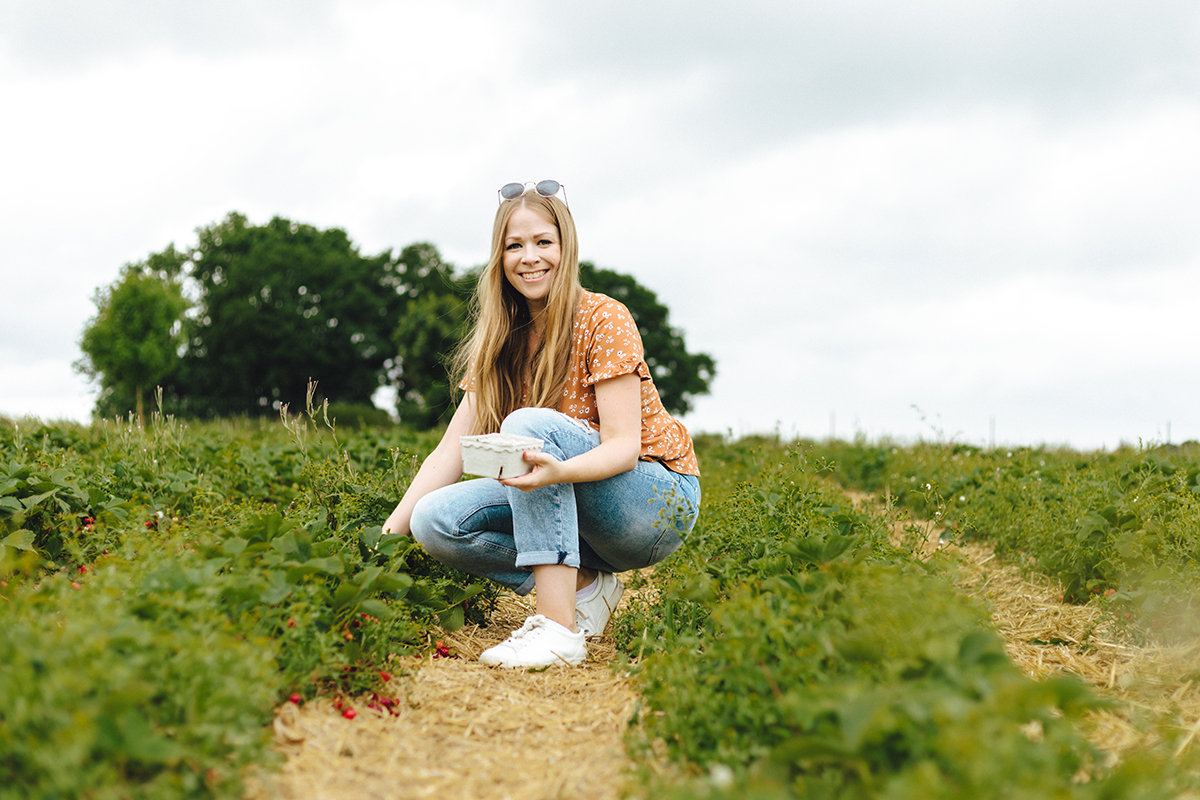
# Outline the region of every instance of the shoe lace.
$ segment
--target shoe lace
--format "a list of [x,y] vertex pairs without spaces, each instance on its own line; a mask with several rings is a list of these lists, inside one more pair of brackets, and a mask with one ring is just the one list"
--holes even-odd
[[544,629],[545,625],[545,618],[540,615],[535,615],[526,619],[522,627],[512,632],[508,638],[508,642],[514,642],[522,639],[532,633]]

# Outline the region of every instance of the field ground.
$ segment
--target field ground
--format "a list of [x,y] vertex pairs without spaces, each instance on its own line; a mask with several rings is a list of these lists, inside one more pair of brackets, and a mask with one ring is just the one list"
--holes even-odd
[[[0,435],[0,800],[37,796],[117,798],[304,798],[713,796],[877,796],[913,798],[1004,795],[1017,783],[1029,797],[1200,799],[1200,443],[1085,454],[1041,448],[983,451],[953,443],[786,443],[761,437],[697,439],[707,466],[704,513],[683,551],[630,583],[639,587],[583,667],[522,673],[481,668],[476,655],[522,624],[531,602],[443,568],[406,537],[382,537],[379,525],[438,436],[400,429],[327,432],[312,414],[280,425],[257,420],[189,424],[156,416],[148,426],[112,420],[88,428],[12,423]],[[979,630],[989,615],[1015,668],[1041,684],[1027,683],[1001,656],[1000,641]],[[1095,691],[1049,677],[1075,674]],[[433,657],[437,638],[457,657]]]
[[363,709],[354,720],[343,719],[326,698],[301,707],[285,703],[275,720],[276,741],[288,760],[280,774],[265,777],[250,797],[323,800],[414,798],[509,798],[525,800],[560,797],[605,800],[619,798],[620,778],[628,763],[622,738],[636,700],[630,679],[609,667],[616,653],[607,636],[589,644],[589,660],[579,668],[552,668],[541,672],[492,669],[477,663],[479,652],[506,637],[532,613],[532,599],[505,595],[487,628],[470,625],[443,638],[459,658],[412,658],[402,662],[408,673],[398,715]]
[[[410,658],[402,663],[408,674],[398,716],[364,709],[354,720],[343,719],[327,698],[299,707],[285,703],[275,721],[277,747],[288,759],[281,773],[260,780],[249,797],[326,800],[413,798],[522,798],[581,798],[601,800],[621,797],[622,777],[631,767],[622,739],[638,700],[629,676],[612,667],[616,652],[607,636],[589,644],[589,660],[578,669],[554,668],[541,672],[495,670],[476,663],[478,654],[518,627],[532,610],[532,599],[505,595],[487,629],[472,625],[443,637],[459,659]],[[1114,761],[1153,732],[1154,724],[1186,725],[1189,732],[1178,749],[1195,746],[1200,729],[1200,688],[1191,681],[1200,645],[1139,647],[1119,634],[1096,606],[1061,603],[1062,588],[1043,576],[1023,576],[1018,568],[997,559],[989,545],[974,543],[959,545],[939,543],[939,528],[901,514],[895,521],[897,536],[917,525],[927,543],[927,551],[942,550],[957,563],[957,586],[986,606],[1011,658],[1029,677],[1040,680],[1056,673],[1074,674],[1113,702],[1112,708],[1091,713],[1086,735]],[[872,496],[851,492],[855,504],[873,503]]]
[[1157,724],[1183,727],[1187,732],[1176,752],[1196,746],[1195,737],[1200,731],[1200,688],[1193,683],[1200,643],[1175,646],[1139,646],[1121,635],[1097,607],[1061,603],[1062,587],[1041,576],[1022,577],[1018,568],[995,559],[989,546],[970,544],[960,548],[960,587],[967,593],[984,601],[991,610],[992,620],[1003,637],[1009,657],[1033,679],[1042,679],[1059,672],[1076,675],[1114,704],[1112,708],[1090,713],[1087,736],[1114,760],[1142,741],[1143,732]]

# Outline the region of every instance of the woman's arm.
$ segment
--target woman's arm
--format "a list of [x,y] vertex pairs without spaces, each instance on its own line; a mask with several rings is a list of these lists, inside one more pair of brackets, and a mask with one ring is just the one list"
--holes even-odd
[[550,484],[598,481],[635,468],[641,451],[641,382],[635,373],[601,381],[594,385],[600,422],[600,446],[563,462],[546,453],[525,453],[525,460],[534,464],[533,470],[525,475],[499,481],[505,485],[528,491]]
[[473,417],[473,393],[468,391],[459,405],[437,447],[424,461],[396,508],[382,526],[384,535],[390,533],[411,535],[410,524],[413,507],[425,495],[435,490],[456,483],[462,476],[462,461],[460,437],[470,433]]

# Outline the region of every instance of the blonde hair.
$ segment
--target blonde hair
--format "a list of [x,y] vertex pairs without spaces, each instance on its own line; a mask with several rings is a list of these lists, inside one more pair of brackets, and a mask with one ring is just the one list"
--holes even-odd
[[[475,392],[473,430],[475,434],[497,432],[505,416],[522,406],[525,374],[530,376],[528,403],[531,407],[557,408],[568,378],[574,319],[583,291],[579,279],[577,235],[572,217],[564,202],[529,192],[500,205],[494,222],[490,257],[478,280],[472,305],[472,332],[459,347],[453,359],[453,373]],[[528,208],[556,226],[562,255],[554,272],[546,306],[546,326],[536,352],[526,353],[533,320],[525,300],[507,280],[503,266],[504,242],[509,221],[517,208]]]

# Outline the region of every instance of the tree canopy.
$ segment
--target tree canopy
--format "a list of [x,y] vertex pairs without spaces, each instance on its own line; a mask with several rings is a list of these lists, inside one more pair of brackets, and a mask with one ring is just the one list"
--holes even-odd
[[339,401],[367,403],[378,384],[377,374],[391,354],[389,334],[401,307],[400,288],[402,281],[389,250],[372,257],[362,256],[342,229],[322,230],[277,217],[262,225],[250,225],[242,214],[231,213],[225,220],[198,231],[199,242],[189,254],[198,294],[197,314],[187,322],[188,348],[171,388],[186,413],[201,415],[272,412],[281,402],[302,408],[310,378]]
[[101,390],[97,405],[102,413],[122,413],[133,405],[139,420],[144,419],[144,393],[169,375],[179,362],[179,352],[183,344],[182,320],[189,303],[184,297],[179,279],[181,267],[187,259],[172,246],[144,262],[124,265],[118,282],[97,290],[93,298],[98,313],[85,325],[80,342],[83,355],[75,365],[77,370],[100,382]]
[[[366,406],[380,385],[396,389],[395,410],[403,424],[425,429],[449,418],[456,393],[446,367],[452,351],[467,331],[469,300],[478,271],[457,276],[431,243],[413,243],[396,255],[390,250],[364,256],[341,228],[320,229],[279,217],[259,226],[235,211],[221,221],[197,230],[198,244],[183,252],[171,245],[139,264],[127,265],[119,282],[96,293],[98,313],[83,334],[80,369],[100,379],[104,389],[97,411],[122,413],[144,388],[164,385],[167,410],[190,416],[273,413],[282,404],[303,408],[310,379],[316,381],[321,395],[336,403]],[[715,365],[710,355],[688,353],[680,330],[670,327],[667,308],[633,277],[581,262],[581,279],[587,288],[607,294],[626,304],[637,321],[645,346],[646,358],[667,410],[686,414],[695,396],[708,392]]]

